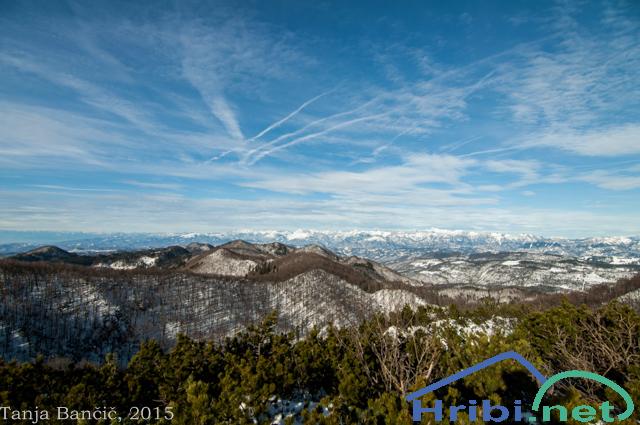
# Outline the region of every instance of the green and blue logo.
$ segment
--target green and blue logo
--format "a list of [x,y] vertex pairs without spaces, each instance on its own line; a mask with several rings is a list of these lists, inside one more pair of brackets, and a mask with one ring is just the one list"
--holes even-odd
[[[481,419],[485,422],[502,422],[508,420],[516,422],[551,422],[553,412],[557,413],[557,419],[565,423],[569,418],[582,423],[597,421],[611,423],[627,419],[634,413],[634,403],[629,393],[618,384],[605,377],[591,372],[580,370],[572,370],[559,373],[547,378],[532,364],[519,354],[513,351],[502,353],[445,378],[407,395],[406,400],[413,402],[412,415],[414,421],[420,421],[424,413],[431,413],[437,422],[444,420],[445,414],[442,400],[435,400],[433,407],[423,407],[420,398],[425,395],[485,368],[502,361],[510,359],[518,361],[531,373],[538,382],[540,387],[535,396],[531,409],[532,413],[524,413],[521,400],[516,400],[512,409],[499,405],[493,405],[490,400],[469,400],[469,405],[450,406],[448,419],[452,422],[456,422],[458,413],[463,411],[467,414],[470,421]],[[608,401],[601,404],[598,409],[589,405],[579,405],[574,407],[569,411],[566,406],[558,405],[541,407],[542,399],[552,386],[562,379],[578,378],[593,380],[610,388],[620,395],[626,405],[624,410],[619,413],[613,414],[619,410]]]

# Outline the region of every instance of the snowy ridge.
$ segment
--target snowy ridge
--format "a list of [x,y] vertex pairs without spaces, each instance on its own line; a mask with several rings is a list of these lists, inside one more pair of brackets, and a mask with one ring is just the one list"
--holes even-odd
[[191,266],[191,270],[199,273],[214,274],[224,276],[245,276],[254,270],[259,263],[255,260],[234,258],[228,251],[220,249],[196,259]]
[[427,304],[424,300],[412,293],[405,290],[395,289],[397,290],[383,289],[371,294],[372,301],[380,311],[387,313],[401,309],[406,305],[414,307],[421,306],[426,306]]
[[[384,261],[434,252],[457,252],[466,254],[488,252],[518,252],[543,253],[579,257],[596,257],[605,261],[628,261],[640,263],[640,236],[595,237],[574,239],[546,237],[529,234],[517,234],[453,230],[431,229],[422,231],[333,231],[311,230],[280,231],[274,230],[265,231],[245,230],[230,232],[207,233],[161,234],[122,234],[88,235],[82,239],[60,239],[57,245],[69,250],[85,251],[110,250],[126,250],[177,245],[185,246],[194,242],[217,245],[239,239],[254,243],[280,242],[298,247],[315,244],[323,246],[342,255],[355,255]],[[8,239],[6,245],[0,245],[0,255],[17,249],[22,251],[38,246],[12,243]]]
[[480,288],[495,287],[536,288],[546,291],[581,291],[598,284],[615,282],[620,279],[632,277],[640,271],[640,266],[634,263],[617,264],[563,256],[545,254],[516,252],[516,253],[453,255],[442,255],[403,259],[387,265],[404,275],[425,283],[450,287],[473,287]]
[[[130,253],[120,253],[117,261],[97,267],[89,255],[78,264],[76,256],[66,267],[49,267],[41,261],[0,261],[0,287],[5,295],[0,303],[3,320],[0,327],[0,339],[14,342],[5,345],[4,358],[30,359],[37,353],[81,359],[99,360],[105,353],[116,352],[124,362],[136,351],[141,340],[154,339],[169,348],[180,333],[199,339],[219,339],[233,335],[274,311],[279,312],[278,325],[281,330],[307,333],[314,327],[323,328],[330,324],[341,326],[355,324],[377,312],[387,313],[408,305],[414,309],[427,303],[411,291],[416,288],[403,282],[414,282],[374,262],[353,257],[339,257],[328,251],[300,251],[276,244],[254,245],[239,240],[201,253],[198,249],[185,267],[147,269],[153,258]],[[112,270],[132,267],[138,263],[141,267],[128,271]]]
[[619,301],[625,303],[635,304],[639,304],[640,306],[640,289],[633,291],[626,294],[618,298]]

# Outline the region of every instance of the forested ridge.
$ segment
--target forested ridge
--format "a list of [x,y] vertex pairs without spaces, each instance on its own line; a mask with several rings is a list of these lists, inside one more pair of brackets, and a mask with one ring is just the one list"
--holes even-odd
[[[117,353],[120,361],[126,363],[139,348],[142,340],[155,339],[164,350],[175,344],[177,334],[181,333],[195,339],[219,341],[260,320],[275,309],[279,312],[278,330],[306,333],[314,326],[355,324],[375,311],[376,301],[373,291],[382,289],[378,283],[355,279],[359,274],[340,265],[343,276],[333,275],[332,263],[323,263],[323,268],[301,267],[300,262],[294,264],[295,270],[306,270],[285,280],[265,280],[258,274],[251,278],[228,276],[206,275],[184,271],[159,269],[139,270],[117,270],[42,262],[30,263],[0,260],[0,356],[28,360],[41,353],[46,357],[57,356],[98,361],[111,351]],[[400,283],[384,281],[388,290],[408,287]],[[343,280],[347,276],[356,283]],[[267,269],[264,274],[276,274]]]
[[[410,405],[402,399],[407,393],[504,351],[516,350],[547,375],[570,369],[589,370],[606,376],[623,386],[637,402],[640,398],[640,316],[632,307],[614,302],[594,308],[565,301],[553,307],[544,309],[531,305],[501,305],[490,303],[466,309],[429,307],[407,308],[392,315],[376,315],[356,326],[317,329],[302,337],[277,331],[277,315],[273,314],[222,342],[194,340],[180,335],[173,349],[165,350],[154,340],[146,341],[125,367],[120,367],[116,358],[109,354],[102,363],[74,362],[64,358],[44,359],[24,363],[0,361],[0,404],[16,409],[25,408],[55,409],[57,405],[80,409],[92,409],[98,406],[114,407],[124,418],[132,406],[168,409],[175,414],[170,424],[268,423],[281,418],[283,423],[370,424],[410,424]],[[520,398],[528,406],[538,386],[517,362],[504,361],[424,397],[423,405],[436,397],[442,399],[445,405],[461,404],[470,399],[489,399],[506,404]],[[554,399],[567,405],[594,404],[604,400],[619,401],[614,394],[588,382],[572,381],[570,386],[557,386]],[[277,416],[277,412],[288,412],[287,403],[302,406],[287,418]],[[473,324],[502,323],[489,330],[474,330]],[[147,423],[170,423],[165,419],[153,419]],[[126,418],[123,423],[136,423]]]
[[[298,336],[306,334],[315,326],[321,328],[332,323],[338,327],[354,326],[378,312],[395,310],[406,304],[444,306],[455,304],[462,309],[474,308],[478,301],[462,298],[451,298],[440,294],[431,286],[418,286],[382,278],[366,260],[350,263],[332,262],[314,254],[292,255],[286,263],[276,261],[271,268],[254,271],[247,277],[205,275],[179,270],[153,269],[117,270],[42,262],[29,263],[6,260],[0,261],[0,355],[10,359],[29,360],[41,354],[45,357],[67,357],[75,361],[87,360],[98,362],[108,353],[116,353],[121,366],[125,365],[139,349],[142,340],[156,340],[162,349],[171,349],[180,333],[194,339],[219,342],[261,319],[274,310],[278,311],[277,332],[293,332]],[[592,286],[586,291],[568,293],[565,298],[575,304],[584,303],[595,306],[640,289],[640,278],[622,280],[614,285],[607,284]],[[539,309],[558,304],[565,296],[531,292],[518,304]],[[372,275],[379,280],[364,278]]]

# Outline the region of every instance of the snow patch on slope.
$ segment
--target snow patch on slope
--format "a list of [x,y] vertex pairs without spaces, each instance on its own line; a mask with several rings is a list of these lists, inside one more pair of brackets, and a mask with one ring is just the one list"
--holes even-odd
[[225,250],[219,249],[198,259],[196,263],[191,268],[192,271],[199,273],[213,274],[223,276],[230,276],[241,277],[245,276],[255,269],[259,262],[253,260],[236,258],[228,254]]
[[369,296],[381,312],[387,313],[401,309],[406,305],[415,308],[428,305],[425,301],[416,295],[408,291],[399,289],[395,290],[387,289],[383,289],[375,292]]

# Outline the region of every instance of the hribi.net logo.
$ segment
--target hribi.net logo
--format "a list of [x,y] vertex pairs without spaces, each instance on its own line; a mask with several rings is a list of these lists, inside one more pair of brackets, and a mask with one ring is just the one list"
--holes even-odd
[[[430,414],[437,423],[446,419],[453,423],[457,422],[458,414],[463,412],[467,414],[469,421],[500,422],[506,421],[515,422],[545,423],[554,420],[566,422],[570,419],[584,423],[601,421],[605,423],[611,423],[626,420],[633,414],[634,404],[630,394],[623,388],[614,382],[600,375],[591,372],[579,370],[572,370],[560,373],[547,378],[543,374],[521,355],[513,351],[508,351],[500,354],[438,381],[415,392],[408,394],[406,399],[413,403],[412,411],[413,421],[421,421],[423,414]],[[516,400],[511,408],[500,405],[493,405],[490,400],[469,400],[468,405],[450,406],[446,413],[442,400],[436,400],[431,407],[423,407],[420,398],[429,393],[506,359],[512,359],[518,361],[533,375],[540,385],[530,410],[523,406],[521,401]],[[617,414],[616,407],[611,402],[607,401],[601,404],[598,408],[587,405],[576,406],[571,409],[561,405],[541,406],[542,399],[545,394],[555,383],[567,378],[579,378],[593,380],[611,388],[620,395],[626,404],[625,411]],[[558,416],[552,420],[553,412]]]

